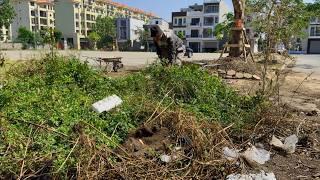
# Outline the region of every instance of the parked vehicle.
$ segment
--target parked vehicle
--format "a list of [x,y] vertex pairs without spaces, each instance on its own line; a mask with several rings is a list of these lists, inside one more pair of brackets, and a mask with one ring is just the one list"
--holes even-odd
[[193,50],[191,48],[187,47],[186,49],[185,56],[188,56],[186,57],[191,58],[193,55]]

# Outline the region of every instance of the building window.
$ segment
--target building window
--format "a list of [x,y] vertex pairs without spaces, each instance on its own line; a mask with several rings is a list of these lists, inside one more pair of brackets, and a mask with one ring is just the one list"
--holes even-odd
[[40,11],[40,17],[47,17],[47,13],[44,11]]
[[34,6],[36,4],[34,2],[30,2],[30,6]]
[[122,27],[126,27],[127,23],[126,20],[121,20],[120,23],[121,28]]
[[208,29],[203,29],[203,37],[206,38],[212,38],[213,36],[213,30],[210,28],[206,28]]
[[196,38],[196,37],[200,37],[199,34],[199,30],[191,30],[191,37]]
[[320,36],[320,26],[312,26],[310,29],[310,36]]
[[76,27],[79,27],[79,22],[76,22]]
[[159,21],[156,21],[155,24],[159,24]]
[[186,24],[186,18],[183,18],[183,24]]
[[32,24],[37,24],[36,18],[32,18],[31,20]]
[[217,15],[215,18],[215,24],[218,24],[219,22],[219,17]]
[[79,14],[77,12],[75,15],[75,19],[79,19]]
[[48,25],[47,20],[48,19],[40,19],[40,24],[43,25]]
[[182,26],[182,18],[179,18],[178,21],[178,25],[181,26]]
[[120,37],[118,37],[122,40],[126,40],[127,38],[127,28],[125,27],[120,27]]
[[174,24],[178,24],[177,18],[174,19]]
[[219,13],[219,5],[206,5],[204,8],[204,12],[207,13]]
[[191,20],[191,24],[192,26],[196,26],[200,25],[200,18],[192,18]]
[[212,17],[204,17],[204,25],[207,26],[213,26],[214,24],[214,18]]

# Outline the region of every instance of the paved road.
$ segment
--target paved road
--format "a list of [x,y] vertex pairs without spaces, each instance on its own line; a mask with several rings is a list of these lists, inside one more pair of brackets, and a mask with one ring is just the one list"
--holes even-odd
[[292,69],[295,71],[306,73],[310,73],[313,72],[313,74],[320,77],[320,55],[299,55],[295,56],[297,59],[295,67]]
[[[142,52],[117,52],[95,51],[73,51],[67,50],[65,51],[58,51],[59,54],[64,55],[73,55],[81,59],[82,60],[88,60],[88,57],[123,57],[123,62],[125,67],[133,68],[134,67],[140,67],[145,66],[153,62],[157,59],[156,53]],[[6,57],[11,60],[37,59],[43,57],[49,51],[43,50],[18,50],[14,51],[4,51]],[[217,59],[220,55],[216,53],[195,53],[193,57],[193,58],[187,60],[208,60]],[[94,64],[94,62],[89,60],[90,63]]]

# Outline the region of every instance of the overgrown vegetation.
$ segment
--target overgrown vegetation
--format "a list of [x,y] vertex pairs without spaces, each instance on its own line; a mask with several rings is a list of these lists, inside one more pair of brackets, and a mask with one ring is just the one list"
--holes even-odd
[[[0,118],[1,122],[0,141],[0,176],[5,178],[12,177],[19,178],[47,173],[61,178],[76,176],[76,168],[85,162],[83,158],[90,159],[88,153],[105,146],[113,148],[125,139],[129,131],[145,121],[150,117],[157,106],[166,107],[170,109],[182,109],[210,122],[219,122],[226,126],[232,123],[236,124],[235,129],[239,128],[245,123],[254,122],[263,101],[258,97],[245,97],[237,95],[233,90],[228,88],[219,78],[210,75],[197,67],[165,67],[158,65],[154,65],[144,71],[124,77],[113,79],[105,76],[90,68],[87,64],[83,64],[74,58],[56,57],[54,61],[50,58],[24,63],[9,71],[6,77],[6,84],[0,91]],[[90,109],[92,103],[112,94],[118,94],[125,102],[118,108],[111,112],[98,115]],[[83,143],[87,139],[92,140],[90,146]]]

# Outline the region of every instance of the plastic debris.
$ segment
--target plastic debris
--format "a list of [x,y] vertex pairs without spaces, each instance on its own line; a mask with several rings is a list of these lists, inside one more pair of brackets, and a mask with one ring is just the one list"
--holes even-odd
[[298,143],[298,138],[295,134],[293,135],[292,135],[288,137],[284,140],[284,143],[282,143],[280,139],[279,139],[274,136],[273,136],[271,141],[270,144],[271,145],[277,148],[283,149],[285,151],[290,154],[294,153],[296,148],[296,144]]
[[228,178],[225,179],[230,180],[276,180],[275,174],[271,172],[272,173],[266,173],[263,171],[259,172],[261,173],[253,174],[232,174],[226,177]]
[[231,161],[235,160],[239,158],[239,154],[238,151],[237,151],[233,149],[227,148],[229,147],[224,147],[223,150],[224,157]]
[[286,138],[284,143],[284,147],[287,152],[288,153],[292,154],[293,152],[294,154],[296,147],[297,142],[298,144],[298,138],[295,134],[293,135],[292,135]]
[[114,96],[110,96],[102,100],[97,102],[92,105],[92,109],[96,112],[100,114],[101,113],[106,111],[107,112],[116,107],[122,104],[123,101],[116,95],[112,95]]
[[160,159],[162,162],[169,163],[171,160],[171,156],[166,155],[162,155],[161,154]]
[[243,157],[249,162],[253,162],[261,164],[266,164],[264,163],[270,160],[270,154],[269,152],[265,150],[260,148],[255,148],[257,147],[253,146],[252,147],[248,149],[243,153]]

